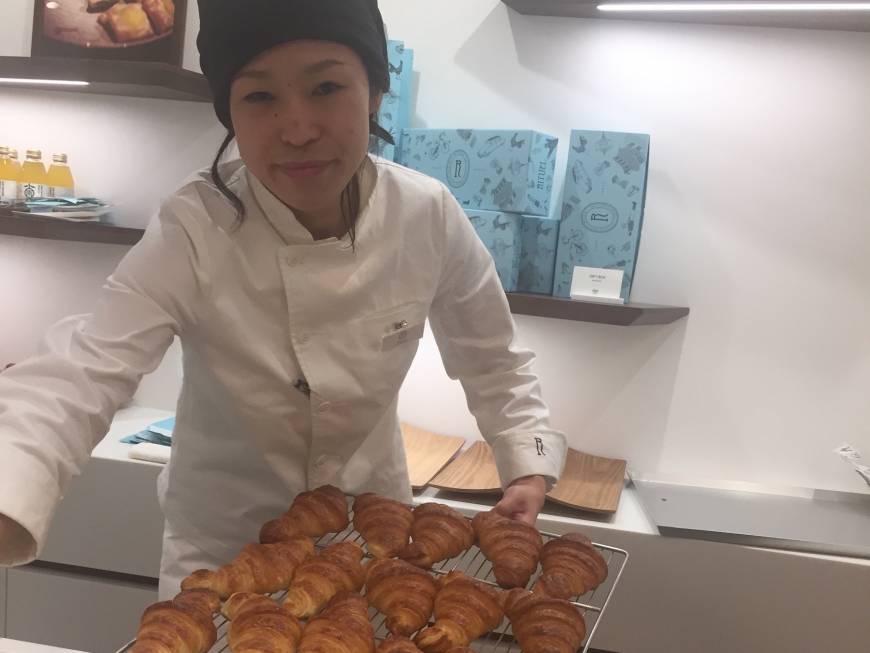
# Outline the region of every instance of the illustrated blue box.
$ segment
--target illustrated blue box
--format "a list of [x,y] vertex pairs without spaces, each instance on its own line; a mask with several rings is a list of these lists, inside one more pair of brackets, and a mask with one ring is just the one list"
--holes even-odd
[[551,295],[553,291],[555,264],[561,222],[557,219],[532,216],[521,216],[521,252],[517,285],[517,292],[537,293]]
[[369,152],[395,162],[397,156],[402,130],[410,126],[411,116],[414,52],[401,41],[389,40],[388,45],[388,59],[390,78],[390,91],[383,97],[378,116],[378,123],[392,135],[397,145],[391,145],[376,137],[370,139]]
[[516,291],[519,272],[521,251],[521,236],[522,216],[507,213],[486,211],[473,211],[465,210],[478,235],[490,253],[495,263],[496,269],[505,292],[512,292]]
[[570,297],[574,266],[624,270],[621,298],[629,301],[637,260],[645,206],[650,142],[650,135],[642,134],[593,131],[573,131],[566,175],[553,295],[561,297]]
[[465,209],[497,211],[539,216],[549,216],[558,139],[542,133],[532,131],[407,129],[403,131],[398,162],[444,182]]

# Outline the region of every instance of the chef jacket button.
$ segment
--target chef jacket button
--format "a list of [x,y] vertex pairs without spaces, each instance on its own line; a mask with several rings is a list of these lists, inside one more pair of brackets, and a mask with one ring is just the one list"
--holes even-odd
[[302,334],[297,337],[297,342],[302,345],[304,345],[308,343],[310,339],[310,336],[306,334]]
[[317,412],[321,414],[323,414],[327,412],[331,409],[331,404],[327,401],[323,401],[317,408]]
[[319,456],[314,462],[314,467],[319,469],[326,465],[328,461],[328,456]]

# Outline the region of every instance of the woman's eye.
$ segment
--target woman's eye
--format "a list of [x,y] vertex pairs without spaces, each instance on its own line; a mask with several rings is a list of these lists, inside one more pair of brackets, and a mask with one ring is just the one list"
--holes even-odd
[[244,99],[246,102],[255,103],[263,102],[268,100],[272,97],[270,93],[264,92],[252,92],[245,96]]
[[314,95],[322,96],[329,95],[339,90],[343,87],[333,82],[326,82],[320,85],[314,90]]

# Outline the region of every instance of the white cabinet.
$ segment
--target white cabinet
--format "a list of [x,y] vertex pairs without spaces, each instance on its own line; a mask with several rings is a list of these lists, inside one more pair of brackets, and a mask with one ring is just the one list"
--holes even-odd
[[4,568],[0,570],[0,638],[5,637],[6,627],[6,590],[7,570]]
[[139,619],[145,607],[157,600],[157,586],[46,568],[30,566],[7,571],[5,635],[9,638],[53,646],[76,649],[90,653],[113,653],[135,636]]
[[159,576],[164,519],[157,499],[156,486],[157,477],[162,467],[142,464],[131,460],[111,460],[95,458],[89,462],[82,475],[73,479],[53,519],[46,544],[40,557],[42,561],[154,578]]

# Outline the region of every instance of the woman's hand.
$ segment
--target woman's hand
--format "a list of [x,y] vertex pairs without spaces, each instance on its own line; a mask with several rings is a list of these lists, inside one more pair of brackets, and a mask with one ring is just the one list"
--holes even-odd
[[512,482],[505,490],[502,498],[494,508],[496,512],[504,516],[533,525],[545,501],[546,489],[546,482],[542,476],[537,475],[518,478]]

